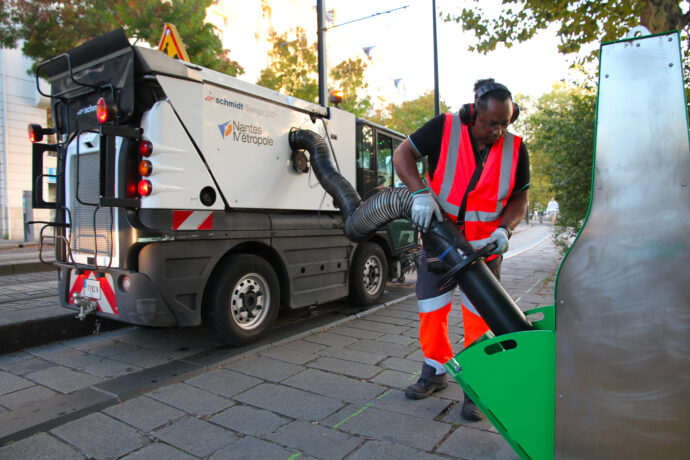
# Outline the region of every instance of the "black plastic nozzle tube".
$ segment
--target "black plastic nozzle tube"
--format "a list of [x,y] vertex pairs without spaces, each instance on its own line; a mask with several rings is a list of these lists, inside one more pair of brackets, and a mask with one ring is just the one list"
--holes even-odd
[[449,271],[454,270],[453,279],[462,290],[495,335],[534,329],[530,323],[514,301],[496,278],[491,272],[482,258],[473,259],[474,251],[471,245],[453,223],[449,221],[439,222],[434,220],[424,237],[428,258],[436,256],[447,267]]

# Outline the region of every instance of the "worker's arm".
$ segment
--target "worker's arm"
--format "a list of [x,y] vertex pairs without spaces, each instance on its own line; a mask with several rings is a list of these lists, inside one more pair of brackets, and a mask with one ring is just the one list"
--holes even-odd
[[502,217],[501,224],[507,226],[512,231],[520,222],[525,216],[528,203],[528,190],[524,190],[517,192],[513,192],[508,200]]
[[419,176],[416,162],[421,158],[416,151],[409,139],[405,139],[396,149],[393,156],[393,163],[398,176],[412,193],[425,187],[424,183]]
[[393,157],[394,166],[399,177],[412,193],[413,200],[412,205],[410,219],[413,224],[419,231],[423,232],[427,231],[434,217],[439,221],[443,220],[442,214],[438,205],[435,199],[431,194],[429,190],[425,190],[425,185],[419,176],[416,164],[416,162],[420,157],[409,139],[406,139],[395,151]]

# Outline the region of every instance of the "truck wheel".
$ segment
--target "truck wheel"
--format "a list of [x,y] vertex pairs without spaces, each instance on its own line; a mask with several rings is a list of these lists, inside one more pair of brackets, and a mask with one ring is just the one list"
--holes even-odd
[[274,270],[267,261],[257,256],[246,254],[237,254],[229,257],[218,268],[218,275],[211,281],[208,310],[208,325],[224,343],[236,346],[246,345],[257,340],[271,327],[277,316],[279,308],[279,282]]
[[386,285],[388,274],[388,265],[386,256],[383,250],[377,243],[370,242],[360,244],[354,257],[350,272],[350,298],[356,305],[365,306],[370,306],[377,302],[383,294]]

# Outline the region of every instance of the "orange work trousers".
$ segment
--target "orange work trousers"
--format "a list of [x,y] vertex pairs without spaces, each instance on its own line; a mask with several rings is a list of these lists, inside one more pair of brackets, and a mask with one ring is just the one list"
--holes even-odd
[[[442,365],[454,356],[448,332],[448,316],[451,311],[456,284],[448,286],[442,291],[438,291],[438,285],[443,273],[429,271],[425,253],[422,249],[417,279],[416,290],[420,322],[419,335],[425,363],[434,367],[438,374],[446,372]],[[464,330],[464,347],[467,347],[489,330],[488,326],[465,295],[460,290],[461,307]],[[500,281],[500,269],[502,257],[498,257],[486,264]]]

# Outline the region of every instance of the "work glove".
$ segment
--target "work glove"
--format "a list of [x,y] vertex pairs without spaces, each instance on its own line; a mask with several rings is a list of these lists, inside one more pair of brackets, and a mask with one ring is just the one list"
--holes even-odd
[[413,195],[413,203],[411,213],[411,221],[416,228],[423,233],[427,231],[433,215],[441,222],[443,219],[439,206],[435,199],[429,192],[425,193],[418,193]]
[[488,255],[499,255],[504,253],[508,251],[509,245],[509,233],[507,229],[503,227],[500,227],[493,231],[488,240],[473,241],[471,244],[476,251],[492,243],[496,243],[496,248]]

